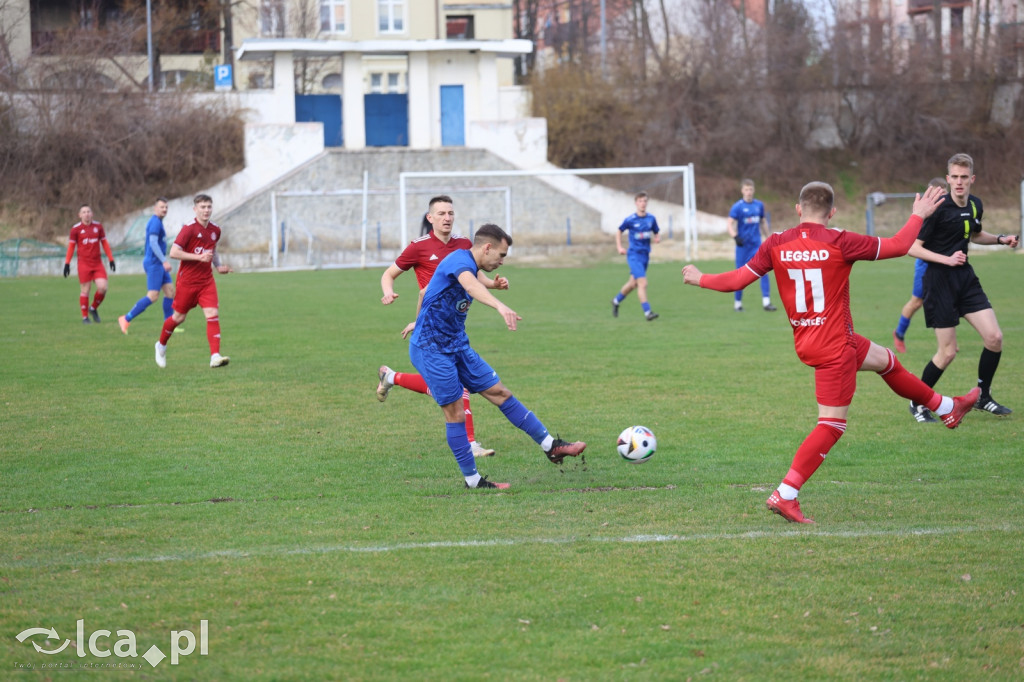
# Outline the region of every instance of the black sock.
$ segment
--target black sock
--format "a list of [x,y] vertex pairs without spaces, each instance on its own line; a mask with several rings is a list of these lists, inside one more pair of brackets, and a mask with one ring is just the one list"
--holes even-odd
[[921,380],[930,387],[934,388],[945,370],[938,368],[932,361],[929,361],[924,370],[921,376]]
[[981,397],[987,399],[991,397],[990,391],[992,382],[1000,361],[1001,355],[1001,351],[992,351],[984,347],[979,360],[978,373],[978,385],[981,389]]

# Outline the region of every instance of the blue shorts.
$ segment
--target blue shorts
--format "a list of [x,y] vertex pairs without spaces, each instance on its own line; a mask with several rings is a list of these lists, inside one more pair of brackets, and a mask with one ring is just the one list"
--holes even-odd
[[649,259],[649,252],[637,252],[631,250],[627,252],[627,261],[631,276],[637,279],[646,277],[646,275]]
[[914,280],[912,294],[915,297],[924,299],[923,290],[924,290],[923,283],[924,274],[928,266],[928,262],[918,258],[915,263]]
[[172,279],[170,273],[165,270],[162,263],[157,262],[156,265],[145,265],[147,281],[147,291],[159,291],[166,284],[172,283]]
[[478,393],[499,384],[500,379],[494,370],[471,348],[452,353],[440,353],[427,351],[411,343],[409,349],[410,360],[422,376],[437,404],[443,406],[461,400],[464,386],[470,393]]

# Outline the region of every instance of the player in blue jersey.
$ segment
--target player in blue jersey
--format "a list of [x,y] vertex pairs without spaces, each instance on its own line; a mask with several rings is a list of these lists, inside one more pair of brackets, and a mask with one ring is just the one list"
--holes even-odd
[[[447,441],[469,488],[508,488],[510,484],[492,482],[479,475],[466,431],[465,414],[462,404],[463,387],[474,393],[478,393],[497,406],[511,423],[528,434],[540,445],[551,462],[559,465],[565,457],[580,455],[587,445],[582,442],[568,442],[552,436],[536,416],[518,401],[502,383],[496,372],[471,348],[465,328],[466,317],[471,303],[476,300],[497,310],[510,330],[515,331],[521,317],[495,297],[478,279],[478,271],[491,272],[501,266],[513,239],[497,225],[485,224],[477,230],[471,250],[455,250],[439,264],[424,292],[409,348],[410,359],[425,380],[432,396],[444,412]],[[493,289],[508,289],[508,279],[495,277]]]
[[164,295],[163,308],[165,320],[173,314],[172,304],[175,293],[175,289],[170,273],[172,266],[166,254],[166,233],[162,222],[168,211],[168,203],[166,198],[160,197],[154,202],[153,213],[146,226],[145,251],[143,263],[147,279],[147,294],[137,301],[129,312],[118,319],[121,330],[126,335],[131,321],[155,302],[162,290]]
[[[625,219],[616,232],[616,242],[618,253],[626,256],[631,276],[612,300],[613,316],[617,317],[620,303],[635,288],[645,316],[649,322],[660,316],[651,310],[647,295],[647,279],[646,275],[652,241],[656,243],[660,242],[659,227],[654,216],[647,213],[648,196],[646,192],[640,192],[635,195],[636,212]],[[622,233],[628,231],[628,251],[622,247]]]
[[[762,236],[767,236],[767,215],[763,202],[754,198],[755,188],[754,180],[748,178],[741,181],[741,198],[730,208],[727,230],[735,242],[735,264],[738,269],[746,264],[757,252],[762,242]],[[760,278],[763,310],[771,312],[778,310],[770,300],[770,280],[767,274]],[[743,289],[734,292],[734,310],[743,311],[742,299]]]

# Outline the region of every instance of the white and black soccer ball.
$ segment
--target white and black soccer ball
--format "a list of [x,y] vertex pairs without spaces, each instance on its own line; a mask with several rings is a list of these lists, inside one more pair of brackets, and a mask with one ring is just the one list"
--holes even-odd
[[648,461],[656,451],[657,443],[655,436],[651,430],[646,427],[637,425],[627,428],[619,435],[617,446],[618,452],[623,459],[632,463],[642,463]]

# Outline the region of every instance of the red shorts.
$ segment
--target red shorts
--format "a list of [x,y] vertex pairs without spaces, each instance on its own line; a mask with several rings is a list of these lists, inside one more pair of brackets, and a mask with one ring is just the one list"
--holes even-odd
[[108,279],[108,275],[102,263],[84,263],[79,259],[77,266],[79,280],[81,284],[88,283],[98,279]]
[[215,280],[211,278],[208,282],[195,286],[178,282],[173,302],[173,308],[177,313],[186,314],[192,309],[198,306],[202,308],[215,308],[219,307],[217,290]]
[[849,406],[852,401],[856,388],[856,376],[870,349],[871,341],[858,334],[853,334],[854,343],[846,345],[838,356],[828,362],[815,367],[815,382],[817,402],[822,405],[837,407]]

